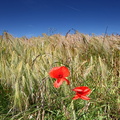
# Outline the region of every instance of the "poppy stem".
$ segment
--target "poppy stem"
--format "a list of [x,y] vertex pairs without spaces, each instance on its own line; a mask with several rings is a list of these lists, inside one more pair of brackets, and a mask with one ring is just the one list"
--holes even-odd
[[74,106],[73,100],[72,99],[71,105],[73,113],[73,120],[76,120],[76,116]]

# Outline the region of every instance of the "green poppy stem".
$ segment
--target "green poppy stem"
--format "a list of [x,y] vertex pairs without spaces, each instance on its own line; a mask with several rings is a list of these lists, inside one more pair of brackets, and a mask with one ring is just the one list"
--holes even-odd
[[73,120],[76,120],[76,116],[74,106],[73,100],[72,99],[71,105],[73,113]]

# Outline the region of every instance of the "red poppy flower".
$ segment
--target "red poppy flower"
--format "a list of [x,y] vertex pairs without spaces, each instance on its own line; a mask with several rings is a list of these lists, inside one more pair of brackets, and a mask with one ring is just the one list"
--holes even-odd
[[90,93],[91,91],[88,87],[84,86],[80,86],[82,87],[77,87],[73,89],[72,90],[76,92],[76,95],[71,99],[75,99],[73,100],[77,99],[90,100],[90,98],[85,95],[91,94]]
[[64,82],[62,81],[66,81],[68,85],[70,84],[69,80],[64,77],[68,77],[70,74],[70,73],[67,67],[63,66],[59,67],[55,67],[50,70],[49,75],[53,78],[57,79],[54,83],[54,87],[57,88]]

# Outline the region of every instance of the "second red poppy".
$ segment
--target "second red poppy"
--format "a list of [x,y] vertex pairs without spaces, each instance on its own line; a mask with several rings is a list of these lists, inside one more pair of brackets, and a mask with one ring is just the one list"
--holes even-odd
[[90,98],[85,95],[87,95],[91,93],[90,87],[89,89],[87,86],[80,86],[82,87],[77,87],[73,89],[72,90],[76,92],[76,94],[72,99],[76,100],[77,99],[90,100]]

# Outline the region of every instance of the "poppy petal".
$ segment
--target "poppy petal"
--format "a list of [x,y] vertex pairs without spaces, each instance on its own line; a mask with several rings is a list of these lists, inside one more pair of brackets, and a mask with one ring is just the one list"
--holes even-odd
[[86,92],[92,91],[86,86],[82,86],[80,87],[76,87],[73,89],[72,90],[76,92],[83,92],[88,93]]
[[70,82],[68,79],[64,78],[63,77],[64,81],[66,81],[69,86]]
[[63,79],[57,79],[54,83],[54,87],[56,88],[61,87],[59,86],[63,83]]
[[51,69],[49,73],[50,77],[54,78],[58,78],[59,74],[62,74],[60,68],[61,67],[55,67]]
[[63,77],[68,77],[70,74],[69,69],[67,67],[63,66],[60,68],[63,75]]
[[83,96],[90,94],[91,92],[91,90],[89,88],[88,90],[83,92],[82,95],[85,95]]
[[71,99],[75,100],[80,98],[78,97],[80,96],[76,95]]
[[82,92],[83,90],[82,91],[81,87],[77,87],[71,90],[74,90],[72,91],[78,92]]
[[82,95],[78,97],[81,99],[86,100],[90,100],[90,98],[86,96]]
[[63,66],[59,67],[55,67],[50,70],[49,75],[53,78],[60,78],[61,75],[63,78],[69,76],[70,73],[67,67]]

